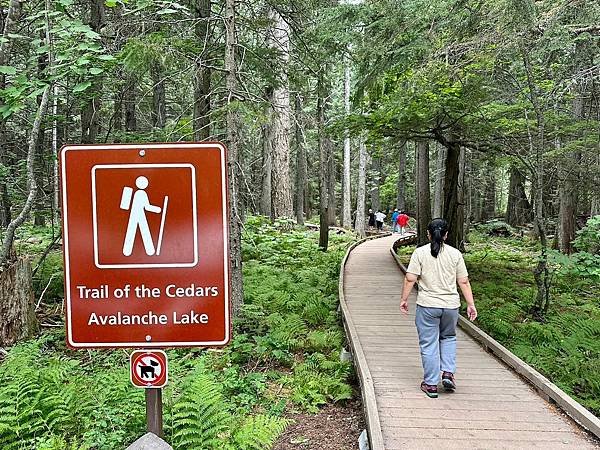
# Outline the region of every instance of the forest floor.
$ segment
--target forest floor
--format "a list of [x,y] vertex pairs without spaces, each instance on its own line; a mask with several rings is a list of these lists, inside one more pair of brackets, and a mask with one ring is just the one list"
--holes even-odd
[[[276,443],[274,450],[290,450],[294,449],[307,450],[348,450],[357,448],[359,436],[365,428],[365,424],[361,400],[353,400],[342,404],[331,404],[324,407],[316,414],[297,413],[286,416],[294,421]],[[360,398],[360,393],[357,393],[356,398]]]

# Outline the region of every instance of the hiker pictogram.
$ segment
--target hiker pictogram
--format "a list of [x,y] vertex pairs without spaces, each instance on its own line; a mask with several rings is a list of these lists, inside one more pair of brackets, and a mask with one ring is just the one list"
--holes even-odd
[[143,351],[134,351],[131,356],[131,380],[134,385],[138,387],[161,387],[165,385],[167,381],[167,358],[164,352],[157,350],[147,350]]
[[[148,179],[144,176],[138,176],[134,182],[138,190],[133,193],[133,187],[125,186],[122,192],[120,206],[121,209],[130,211],[123,247],[123,255],[130,256],[133,251],[137,231],[139,230],[145,251],[148,256],[160,255],[163,234],[169,197],[164,195],[162,208],[151,204],[146,189],[149,185]],[[155,248],[146,213],[162,213],[156,246]]]
[[96,164],[92,170],[92,190],[95,264],[99,268],[127,268],[192,267],[198,263],[198,245],[196,185],[195,166],[185,163],[167,164]]

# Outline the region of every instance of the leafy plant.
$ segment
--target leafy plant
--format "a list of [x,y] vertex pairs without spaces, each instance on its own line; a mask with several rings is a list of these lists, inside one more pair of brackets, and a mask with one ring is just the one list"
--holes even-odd
[[579,251],[597,255],[600,254],[600,216],[595,216],[588,219],[586,226],[577,232],[577,236],[573,243],[574,247]]

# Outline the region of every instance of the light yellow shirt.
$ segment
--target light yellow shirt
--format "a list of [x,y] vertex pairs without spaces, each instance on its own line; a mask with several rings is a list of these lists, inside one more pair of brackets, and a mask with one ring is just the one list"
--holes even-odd
[[437,258],[431,255],[430,243],[418,248],[413,253],[407,271],[418,276],[418,285],[417,304],[424,307],[447,308],[460,308],[460,299],[457,288],[457,279],[467,277],[468,273],[461,252],[453,247],[443,244]]

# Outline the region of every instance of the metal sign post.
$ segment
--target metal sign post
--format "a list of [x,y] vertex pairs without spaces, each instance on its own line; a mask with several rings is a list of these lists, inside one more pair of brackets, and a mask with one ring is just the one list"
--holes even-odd
[[155,434],[161,438],[163,435],[163,421],[162,398],[162,388],[145,388],[146,409],[147,431]]

